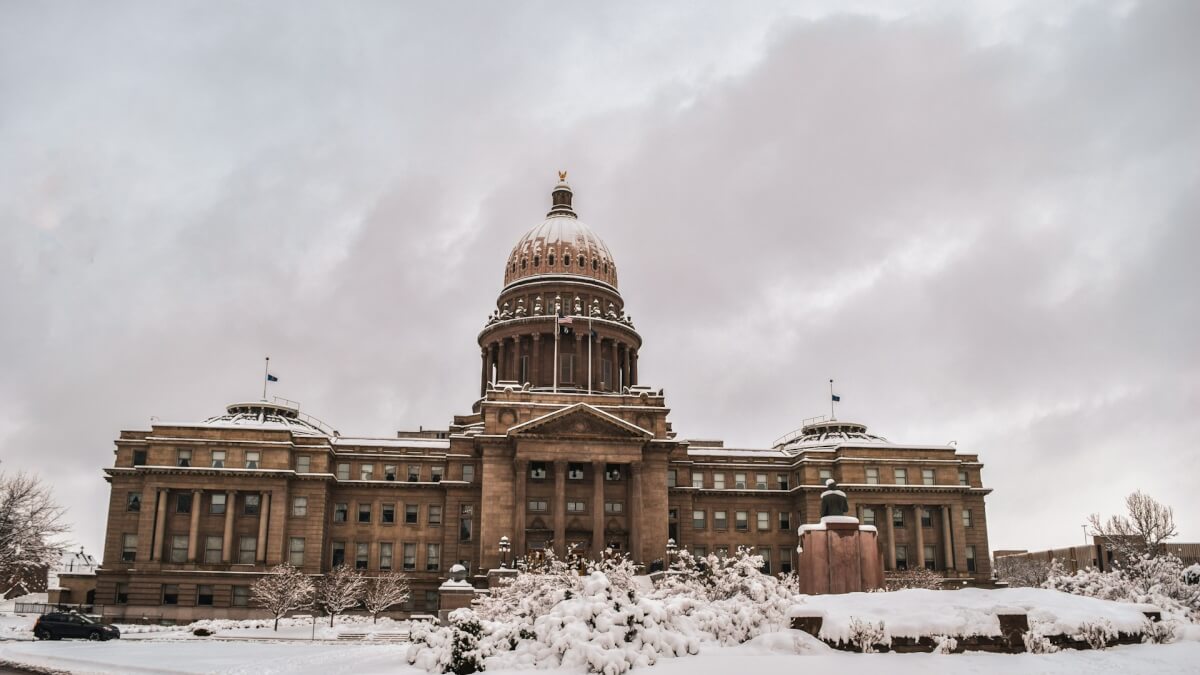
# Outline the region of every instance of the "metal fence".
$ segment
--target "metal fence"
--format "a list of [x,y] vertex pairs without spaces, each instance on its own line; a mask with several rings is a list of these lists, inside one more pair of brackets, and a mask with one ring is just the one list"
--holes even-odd
[[14,613],[21,614],[43,614],[55,611],[74,611],[81,614],[94,614],[103,607],[90,604],[61,604],[39,603],[26,603],[18,602],[14,604]]

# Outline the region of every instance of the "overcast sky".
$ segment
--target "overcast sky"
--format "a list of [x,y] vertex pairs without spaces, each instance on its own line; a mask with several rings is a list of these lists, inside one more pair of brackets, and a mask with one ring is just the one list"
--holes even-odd
[[1200,384],[1200,77],[1200,2],[881,3],[393,3],[2,3],[0,17],[0,469],[38,471],[68,507],[76,541],[99,553],[109,492],[103,476],[120,429],[147,429],[151,419],[198,421],[261,393],[262,357],[269,354],[280,382],[273,390],[349,435],[393,435],[396,429],[448,425],[478,394],[477,334],[494,305],[511,245],[544,216],[558,169],[569,169],[577,210],[610,247],[620,266],[620,289],[645,343],[639,365],[642,382],[666,390],[675,428],[685,438],[724,438],[729,446],[764,447],[811,416],[828,413],[828,379],[836,377],[842,416],[900,443],[956,443],[983,459],[992,549],[1075,545],[1088,512],[1117,513],[1124,495],[1138,488],[1175,507],[1183,540],[1200,541]]

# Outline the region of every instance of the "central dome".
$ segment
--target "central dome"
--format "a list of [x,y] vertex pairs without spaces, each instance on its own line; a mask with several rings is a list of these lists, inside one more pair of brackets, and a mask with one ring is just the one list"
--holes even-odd
[[571,204],[573,194],[564,174],[560,174],[561,179],[552,193],[552,207],[545,220],[529,230],[514,246],[507,261],[504,280],[506,286],[522,279],[540,276],[569,275],[587,277],[617,287],[616,267],[608,247],[589,227],[578,219]]

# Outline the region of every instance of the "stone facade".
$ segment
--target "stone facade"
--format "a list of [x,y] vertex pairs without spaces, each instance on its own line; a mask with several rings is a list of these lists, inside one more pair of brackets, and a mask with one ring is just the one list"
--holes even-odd
[[637,362],[641,341],[616,286],[616,266],[607,249],[574,215],[569,186],[559,182],[549,216],[517,245],[505,264],[506,285],[478,339],[481,357],[479,400],[444,429],[400,432],[393,438],[347,438],[285,401],[240,403],[201,423],[154,423],[149,430],[121,432],[107,476],[111,489],[104,557],[97,579],[96,600],[108,617],[168,621],[255,615],[248,602],[248,586],[271,566],[287,561],[316,576],[343,562],[373,574],[397,568],[410,574],[414,599],[399,612],[435,611],[438,588],[451,564],[462,563],[475,576],[503,562],[497,544],[505,536],[513,543],[510,558],[549,548],[562,555],[569,547],[592,556],[616,549],[649,566],[665,557],[669,539],[696,553],[722,553],[743,545],[763,554],[772,573],[792,570],[799,524],[816,521],[825,478],[835,478],[847,492],[853,514],[878,527],[886,571],[927,565],[957,585],[991,578],[979,458],[950,446],[898,445],[867,433],[864,425],[821,418],[764,449],[726,449],[720,442],[681,440],[672,428],[664,393],[639,385]]

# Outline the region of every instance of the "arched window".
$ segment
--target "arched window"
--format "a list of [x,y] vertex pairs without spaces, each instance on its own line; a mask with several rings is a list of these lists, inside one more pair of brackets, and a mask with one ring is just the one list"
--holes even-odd
[[523,258],[521,261],[521,268],[522,270],[526,269],[527,264],[527,260]]
[[595,272],[598,268],[598,262],[594,257],[592,260],[592,268]]
[[548,265],[552,267],[555,265],[555,256],[553,252],[549,254],[548,259]]
[[539,255],[535,255],[533,261],[533,266],[536,268],[540,266],[540,257]]
[[516,271],[516,262],[514,261],[511,266],[511,271],[515,273]]
[[578,260],[579,266],[582,270],[585,266],[585,261],[584,256],[580,255]]
[[608,262],[604,263],[604,273],[607,274],[608,272]]
[[568,267],[571,265],[571,255],[568,253],[564,255],[564,265]]

